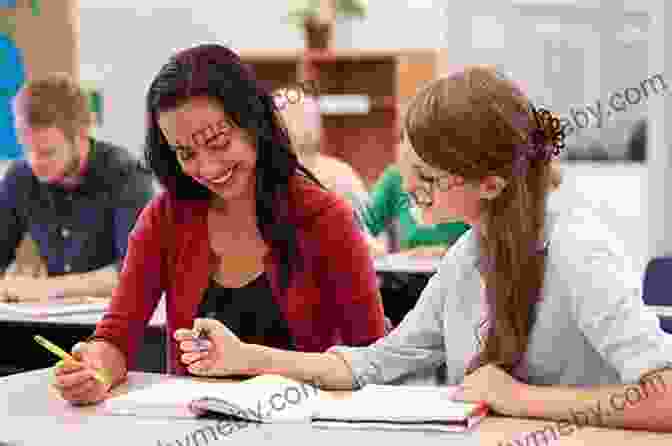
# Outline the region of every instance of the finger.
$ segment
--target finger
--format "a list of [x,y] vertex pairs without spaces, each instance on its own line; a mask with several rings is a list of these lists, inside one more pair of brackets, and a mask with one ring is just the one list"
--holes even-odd
[[71,373],[79,371],[85,368],[84,364],[78,362],[74,362],[65,360],[62,360],[55,364],[55,375],[62,375]]
[[211,369],[213,368],[214,362],[213,360],[205,359],[191,364],[188,368],[189,372],[193,374],[198,375],[206,376],[212,374]]
[[213,346],[211,341],[205,340],[195,340],[192,338],[191,340],[182,342],[179,345],[180,349],[185,352],[201,352],[209,350]]
[[71,349],[71,353],[76,359],[80,359],[82,356],[87,350],[88,345],[84,342],[77,342]]
[[195,332],[204,331],[207,333],[214,333],[224,335],[233,335],[233,333],[223,324],[219,321],[215,319],[203,318],[198,318],[194,320],[193,328]]
[[61,392],[62,397],[69,401],[88,401],[97,393],[98,389],[97,390],[98,385],[96,381],[92,379],[85,382],[78,386],[72,388],[64,389]]
[[177,341],[184,341],[193,340],[193,339],[195,335],[195,331],[193,330],[181,328],[181,329],[176,330],[173,335],[174,339]]
[[183,363],[188,364],[207,358],[208,354],[208,353],[195,352],[193,353],[186,353],[181,355],[181,359]]
[[70,372],[72,373],[61,374],[55,377],[54,386],[64,389],[72,388],[90,379],[94,379],[95,372],[91,368],[86,368],[79,371]]

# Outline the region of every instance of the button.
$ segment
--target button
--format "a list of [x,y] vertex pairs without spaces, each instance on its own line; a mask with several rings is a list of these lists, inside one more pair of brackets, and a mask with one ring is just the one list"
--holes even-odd
[[65,264],[64,268],[65,272],[69,273],[70,271],[71,273],[72,268],[70,264]]
[[63,238],[68,238],[70,234],[70,233],[69,229],[65,228],[62,228],[61,233],[61,234]]

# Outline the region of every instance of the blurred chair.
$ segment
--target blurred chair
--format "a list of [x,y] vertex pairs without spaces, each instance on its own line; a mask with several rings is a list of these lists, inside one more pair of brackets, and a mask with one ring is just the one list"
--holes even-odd
[[[659,257],[651,260],[645,269],[643,288],[643,300],[646,305],[661,306],[672,308],[672,293],[669,291],[672,284],[672,257]],[[661,318],[661,326],[667,333],[672,333],[672,319],[668,318]]]

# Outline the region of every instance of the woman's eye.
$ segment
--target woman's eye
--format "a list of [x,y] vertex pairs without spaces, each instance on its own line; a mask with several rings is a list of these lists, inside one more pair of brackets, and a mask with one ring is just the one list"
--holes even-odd
[[419,174],[421,175],[418,176],[421,181],[425,182],[430,183],[434,182],[434,177],[431,177]]

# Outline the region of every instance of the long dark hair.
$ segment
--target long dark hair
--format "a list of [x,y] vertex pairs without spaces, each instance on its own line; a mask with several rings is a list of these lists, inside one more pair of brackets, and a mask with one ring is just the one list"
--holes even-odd
[[289,203],[289,185],[291,177],[299,173],[322,187],[319,181],[300,162],[292,149],[287,130],[278,116],[278,110],[269,92],[262,87],[251,68],[243,64],[238,55],[226,47],[214,44],[204,44],[178,52],[163,66],[150,85],[146,98],[147,124],[145,151],[145,160],[167,192],[178,200],[211,199],[212,192],[182,172],[174,152],[170,149],[157,121],[158,113],[175,109],[192,97],[205,96],[215,99],[236,125],[246,131],[254,142],[257,153],[256,176],[256,201],[257,225],[263,240],[279,255],[281,289],[286,290],[294,272],[302,268],[295,227],[286,219]]

